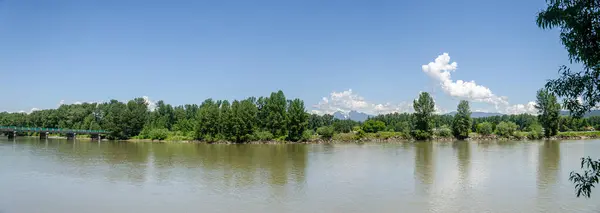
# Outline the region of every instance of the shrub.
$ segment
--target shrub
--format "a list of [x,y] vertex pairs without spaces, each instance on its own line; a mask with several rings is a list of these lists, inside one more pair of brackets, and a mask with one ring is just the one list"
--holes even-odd
[[405,122],[400,122],[395,124],[394,127],[394,131],[398,132],[402,132],[405,136],[409,136],[411,131],[411,127],[409,122],[403,121]]
[[387,131],[389,132],[380,132],[368,134],[371,138],[372,137],[379,139],[384,139],[397,138],[401,138],[405,137],[403,133],[399,132],[391,132]]
[[366,135],[366,133],[361,129],[359,129],[354,135],[354,139],[357,140],[359,140],[365,137]]
[[272,133],[268,131],[257,131],[253,133],[253,140],[264,141],[268,141],[273,140],[274,137]]
[[168,130],[164,128],[159,128],[161,129],[154,129],[150,130],[149,135],[150,139],[155,140],[162,140],[166,139],[169,135],[169,131]]
[[330,126],[326,126],[322,127],[319,127],[317,130],[317,134],[321,136],[322,139],[327,140],[331,139],[333,137],[334,133],[334,128]]
[[539,139],[543,138],[544,134],[542,126],[540,124],[534,123],[528,127],[529,133],[528,138],[531,139]]
[[435,132],[437,136],[444,137],[451,137],[452,135],[452,130],[446,126],[441,126],[443,127],[438,128]]
[[420,130],[413,130],[411,133],[412,137],[416,139],[417,140],[427,140],[431,139],[431,134],[428,132]]
[[482,135],[486,135],[484,136],[491,135],[493,132],[493,125],[490,123],[488,122],[485,122],[477,124],[476,129],[477,133],[478,133]]
[[513,136],[518,127],[515,123],[511,122],[507,122],[501,121],[496,127],[496,134],[503,137],[508,137]]
[[309,141],[311,140],[313,135],[314,135],[314,131],[312,130],[305,130],[302,134],[300,140],[301,141]]
[[367,120],[362,126],[362,130],[367,133],[374,133],[385,130],[385,123],[381,121],[371,120]]
[[339,134],[334,134],[332,138],[337,141],[350,141],[355,140],[355,134],[353,133],[337,133]]

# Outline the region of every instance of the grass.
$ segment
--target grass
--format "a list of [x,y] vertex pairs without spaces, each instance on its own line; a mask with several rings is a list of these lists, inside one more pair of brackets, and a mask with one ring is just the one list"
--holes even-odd
[[571,131],[569,132],[559,132],[557,136],[558,137],[600,137],[600,131],[581,131],[573,132],[575,131]]

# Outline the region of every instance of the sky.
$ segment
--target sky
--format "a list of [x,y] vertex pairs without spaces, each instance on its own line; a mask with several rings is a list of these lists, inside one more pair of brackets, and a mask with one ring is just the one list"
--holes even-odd
[[431,92],[439,112],[453,112],[460,100],[469,100],[473,111],[512,113],[532,113],[536,91],[543,86],[546,80],[558,77],[558,66],[569,63],[567,53],[560,42],[558,30],[542,30],[535,25],[536,14],[546,5],[544,0],[519,1],[515,0],[498,1],[476,0],[452,1],[431,0],[413,1],[344,1],[340,0],[268,1],[155,1],[151,0],[137,1],[0,0],[0,89],[3,95],[0,105],[0,111],[16,112],[55,108],[60,104],[106,101],[113,99],[123,101],[144,96],[151,102],[162,100],[173,105],[199,104],[207,98],[232,100],[255,96],[267,96],[272,92],[282,89],[288,99],[299,98],[304,100],[308,112],[325,113],[355,110],[371,114],[412,111],[412,102],[420,92]]

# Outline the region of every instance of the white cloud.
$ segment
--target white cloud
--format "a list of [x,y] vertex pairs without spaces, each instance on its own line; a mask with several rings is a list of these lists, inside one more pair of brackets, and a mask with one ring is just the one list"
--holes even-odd
[[517,104],[509,106],[504,109],[504,113],[507,114],[521,114],[525,113],[530,114],[537,114],[537,110],[535,107],[536,103],[532,101],[531,101],[526,104]]
[[508,97],[495,95],[490,89],[482,85],[477,85],[474,80],[469,81],[459,80],[453,81],[451,77],[451,72],[455,72],[457,69],[457,62],[450,62],[450,57],[448,53],[444,53],[438,56],[434,61],[422,66],[422,71],[434,80],[438,82],[443,91],[447,94],[453,97],[474,102],[493,104],[497,112],[508,114],[519,114],[523,113],[536,114],[535,102],[529,102],[526,104],[521,104],[509,105]]
[[[340,92],[332,92],[329,97],[323,97],[319,103],[313,106],[314,109],[310,112],[317,114],[332,114],[336,112],[341,112],[345,115],[352,110],[365,113],[372,115],[392,113],[398,112],[399,113],[410,112],[414,111],[412,102],[402,102],[397,104],[389,103],[373,103],[369,102],[363,97],[355,93],[352,89]],[[444,113],[447,111],[437,105],[435,107],[437,113]]]
[[150,111],[154,111],[156,108],[156,102],[151,100],[148,96],[144,96],[141,98],[143,98],[146,104],[148,104],[148,108]]
[[33,108],[29,111],[28,115],[29,114],[35,111],[39,111],[41,109],[37,108]]
[[490,103],[495,105],[508,104],[506,97],[501,97],[494,94],[489,88],[476,84],[475,81],[465,81],[461,80],[453,81],[451,78],[451,73],[457,70],[457,63],[455,62],[450,63],[450,56],[446,52],[436,58],[435,61],[422,66],[422,71],[434,80],[438,82],[445,93],[451,96],[470,101]]
[[65,103],[65,100],[60,100],[58,104],[59,107]]

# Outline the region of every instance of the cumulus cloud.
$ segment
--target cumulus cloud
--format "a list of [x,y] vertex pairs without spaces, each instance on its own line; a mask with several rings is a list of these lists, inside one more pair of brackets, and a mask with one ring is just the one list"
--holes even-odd
[[[352,89],[350,89],[340,92],[335,92],[330,93],[329,97],[323,97],[319,103],[313,106],[314,109],[310,112],[317,114],[332,114],[336,112],[347,113],[354,110],[355,111],[366,113],[372,115],[392,113],[398,112],[396,113],[412,112],[414,111],[412,102],[402,102],[397,104],[389,103],[375,103],[369,102],[363,97],[355,93]],[[436,112],[441,113],[447,112],[444,109],[436,105]]]
[[504,113],[507,114],[521,114],[525,113],[530,114],[537,114],[537,110],[535,107],[536,103],[532,101],[531,101],[526,104],[517,104],[508,106],[504,109]]
[[442,90],[447,94],[453,97],[474,102],[493,104],[497,112],[508,114],[520,114],[525,113],[532,114],[536,114],[535,102],[529,102],[526,104],[520,104],[510,105],[507,97],[494,94],[490,89],[482,85],[476,84],[474,80],[469,81],[459,80],[454,81],[451,77],[451,72],[455,72],[457,69],[457,62],[451,62],[448,52],[438,56],[434,61],[422,66],[422,71],[439,84]]
[[148,105],[148,109],[151,111],[154,111],[156,108],[156,101],[152,101],[148,96],[143,96],[144,102]]
[[475,81],[465,81],[461,80],[453,81],[450,73],[456,71],[457,67],[457,63],[455,62],[450,63],[450,57],[448,53],[444,53],[438,56],[434,61],[422,66],[422,71],[434,80],[438,82],[445,93],[451,96],[470,101],[490,103],[495,105],[508,104],[507,98],[495,95],[490,89],[484,86],[476,84]]

